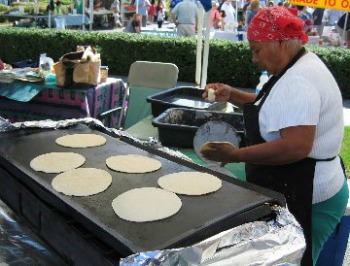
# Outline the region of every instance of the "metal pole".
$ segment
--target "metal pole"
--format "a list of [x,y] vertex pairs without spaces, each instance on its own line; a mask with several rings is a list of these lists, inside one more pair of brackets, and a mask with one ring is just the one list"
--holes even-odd
[[209,55],[209,48],[210,30],[210,23],[211,13],[212,11],[211,10],[205,14],[205,35],[204,42],[203,61],[202,74],[201,78],[201,82],[200,87],[203,88],[205,87],[207,80],[208,59]]
[[203,26],[204,10],[201,4],[199,5],[198,6],[198,16],[197,35],[197,40],[196,59],[196,65],[195,78],[195,82],[198,86],[200,83],[201,75],[201,71],[202,51],[202,42],[203,36],[202,32]]
[[51,28],[51,11],[52,13],[51,8],[48,13],[48,27]]
[[343,44],[341,45],[345,46],[344,45],[347,41],[346,39],[345,41],[346,35],[346,29],[348,18],[349,12],[347,12],[345,18],[344,26],[343,31]]
[[90,31],[93,29],[94,13],[94,1],[92,0],[88,0],[90,1],[89,4],[89,11],[90,23],[89,27]]

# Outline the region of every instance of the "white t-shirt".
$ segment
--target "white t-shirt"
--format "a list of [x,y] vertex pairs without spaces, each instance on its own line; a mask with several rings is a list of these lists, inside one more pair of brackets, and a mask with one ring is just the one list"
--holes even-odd
[[234,25],[236,21],[235,18],[235,10],[231,3],[232,2],[224,2],[221,8],[225,13],[224,23],[226,24],[230,24]]
[[[343,136],[344,126],[343,121],[342,98],[339,88],[333,76],[324,64],[315,54],[309,52],[298,60],[277,82],[272,89],[259,114],[260,133],[266,141],[270,141],[280,138],[279,130],[288,127],[302,125],[317,125],[316,130],[315,142],[308,157],[319,159],[325,159],[337,156],[340,151]],[[313,203],[317,203],[328,199],[337,193],[344,183],[344,176],[339,161],[339,157],[333,160],[317,162],[315,171],[314,186]]]

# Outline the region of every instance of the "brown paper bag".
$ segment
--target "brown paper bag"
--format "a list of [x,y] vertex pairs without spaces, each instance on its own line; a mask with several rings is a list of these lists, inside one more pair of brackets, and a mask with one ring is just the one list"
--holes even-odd
[[81,50],[80,52],[76,52],[68,53],[62,56],[58,62],[54,64],[54,68],[56,75],[56,85],[63,87],[70,87],[75,85],[82,84],[97,85],[100,81],[100,71],[101,61],[83,61],[81,60],[83,53]]

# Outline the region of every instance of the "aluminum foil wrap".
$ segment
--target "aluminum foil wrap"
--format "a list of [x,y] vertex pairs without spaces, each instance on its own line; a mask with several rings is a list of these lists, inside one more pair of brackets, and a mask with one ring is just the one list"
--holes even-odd
[[0,266],[11,265],[64,265],[64,263],[59,256],[58,256],[47,247],[31,229],[22,223],[18,216],[14,214],[6,204],[0,201]]
[[190,266],[196,265],[207,266],[205,265],[218,266],[273,265],[299,265],[306,246],[301,227],[287,208],[275,207],[274,210],[278,217],[274,220],[268,221],[258,221],[244,224],[218,234],[199,243],[189,247],[174,249],[143,252],[132,255],[126,258],[121,259],[120,266],[133,266],[137,265],[148,266],[162,265],[163,266]]

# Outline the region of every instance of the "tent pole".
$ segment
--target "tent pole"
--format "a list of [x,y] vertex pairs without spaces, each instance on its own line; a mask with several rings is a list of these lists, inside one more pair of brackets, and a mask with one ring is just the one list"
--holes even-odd
[[209,12],[205,13],[205,35],[204,42],[203,61],[203,66],[202,71],[201,82],[200,87],[203,88],[205,87],[207,80],[208,59],[209,55],[209,48],[210,34],[210,30],[211,24],[210,26],[211,13],[212,11],[210,10]]
[[347,12],[345,18],[343,33],[343,39],[342,37],[343,41],[342,46],[344,46],[346,44],[347,40],[345,40],[346,36],[346,27],[348,19],[349,12]]
[[200,83],[201,70],[202,52],[202,44],[203,34],[202,32],[203,26],[204,10],[201,4],[199,4],[198,7],[198,17],[197,32],[198,32],[197,36],[197,40],[196,59],[196,65],[195,78],[195,82],[198,86]]

